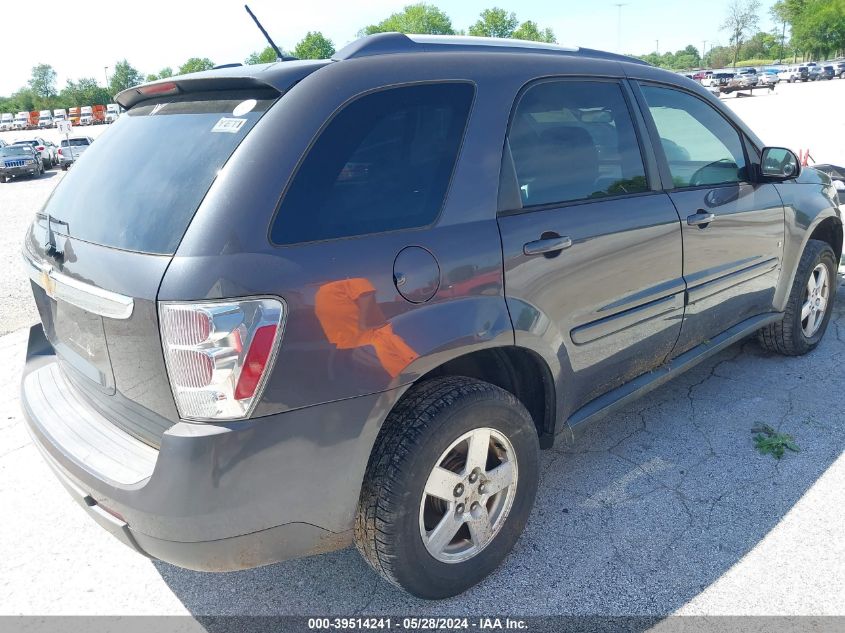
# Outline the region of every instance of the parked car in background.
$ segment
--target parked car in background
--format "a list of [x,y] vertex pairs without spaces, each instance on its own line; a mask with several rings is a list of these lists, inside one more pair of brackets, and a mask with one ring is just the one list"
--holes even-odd
[[706,87],[716,87],[722,92],[726,92],[739,85],[735,78],[735,72],[728,70],[713,70],[701,83]]
[[831,80],[837,76],[835,69],[833,65],[824,65],[820,67],[819,80]]
[[780,82],[780,78],[777,70],[770,68],[765,68],[758,71],[759,84],[763,85],[767,85],[771,87],[776,85]]
[[837,76],[841,79],[845,79],[845,61],[841,61],[834,64],[834,69]]
[[38,154],[33,147],[27,144],[14,144],[0,147],[0,183],[5,183],[15,178],[37,176],[44,173],[44,166]]
[[13,113],[2,113],[0,116],[0,131],[5,131],[13,129],[14,117]]
[[14,144],[19,145],[28,145],[38,152],[42,160],[45,169],[50,169],[57,163],[57,147],[51,142],[39,137],[35,138],[22,140],[16,140]]
[[62,170],[67,170],[70,165],[79,159],[80,156],[86,151],[93,141],[92,137],[82,136],[76,136],[68,139],[62,139],[58,151],[58,163]]
[[808,81],[816,81],[821,78],[821,74],[822,68],[819,66],[814,65],[812,66],[808,66]]
[[[618,54],[507,40],[384,33],[356,40],[329,59],[234,67],[132,87],[116,96],[128,112],[117,136],[96,142],[52,194],[26,231],[23,252],[41,322],[30,330],[19,400],[32,440],[85,512],[138,553],[193,569],[222,572],[345,547],[353,542],[376,573],[416,596],[433,599],[455,596],[487,577],[507,557],[530,517],[543,466],[540,450],[753,334],[770,353],[807,355],[822,341],[834,307],[843,227],[831,180],[782,147],[767,147],[732,111],[693,81]],[[75,547],[79,566],[110,565]],[[541,546],[578,548],[552,533]],[[337,577],[368,583],[356,570]],[[540,583],[559,571],[537,568]],[[778,389],[800,388],[798,377]]]
[[111,103],[106,105],[106,112],[105,123],[112,123],[116,121],[120,115],[120,109],[118,104]]
[[795,65],[793,66],[789,66],[779,72],[778,75],[781,80],[790,83],[801,81],[806,82],[809,76],[808,66],[802,66]]
[[39,112],[38,129],[51,128],[54,126],[54,122],[52,112],[51,110],[43,110]]
[[740,87],[745,88],[754,87],[758,85],[759,81],[757,74],[756,69],[752,68],[739,68],[735,77],[739,80]]

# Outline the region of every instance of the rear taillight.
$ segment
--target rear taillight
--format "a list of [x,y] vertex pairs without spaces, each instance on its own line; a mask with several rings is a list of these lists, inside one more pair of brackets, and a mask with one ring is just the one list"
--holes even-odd
[[38,146],[35,148],[39,151],[42,151],[46,148],[43,146]]
[[63,155],[63,152],[61,148],[57,150],[58,155]]
[[169,379],[180,417],[192,420],[231,420],[248,418],[260,397],[262,389],[273,364],[282,334],[285,314],[282,302],[277,299],[244,299],[236,301],[184,303],[161,302],[159,306],[162,341]]

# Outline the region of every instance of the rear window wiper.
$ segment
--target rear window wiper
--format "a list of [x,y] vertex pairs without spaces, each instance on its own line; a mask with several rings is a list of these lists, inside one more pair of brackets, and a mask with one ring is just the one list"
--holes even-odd
[[[64,255],[64,249],[67,236],[69,236],[69,224],[66,222],[53,217],[49,213],[37,212],[36,215],[37,218],[46,220],[46,238],[43,246],[47,254],[52,256],[61,257]],[[65,227],[65,233],[56,235],[53,230],[53,225]]]

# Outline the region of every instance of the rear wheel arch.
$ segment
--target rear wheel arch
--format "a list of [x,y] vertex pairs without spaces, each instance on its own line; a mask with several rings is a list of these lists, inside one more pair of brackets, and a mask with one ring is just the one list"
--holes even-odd
[[528,348],[510,345],[488,348],[468,353],[448,360],[427,372],[415,382],[415,386],[435,378],[450,376],[465,376],[495,385],[514,395],[525,407],[531,416],[537,431],[541,448],[551,448],[554,441],[557,414],[555,383],[549,366],[541,356]]

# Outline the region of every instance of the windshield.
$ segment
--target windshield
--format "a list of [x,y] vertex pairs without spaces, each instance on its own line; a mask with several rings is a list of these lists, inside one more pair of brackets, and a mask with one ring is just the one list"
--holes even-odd
[[[91,143],[88,139],[84,138],[75,138],[73,139],[69,139],[69,146],[87,146]],[[68,147],[68,140],[61,140],[61,147]]]
[[0,156],[23,156],[21,155],[31,156],[32,153],[28,146],[16,145],[9,145],[11,146],[0,147]]
[[197,208],[223,165],[273,101],[276,92],[221,92],[158,98],[138,105],[121,116],[103,136],[85,152],[85,156],[59,185],[42,211],[68,224],[68,234],[82,240],[126,250],[162,254],[173,254]]

